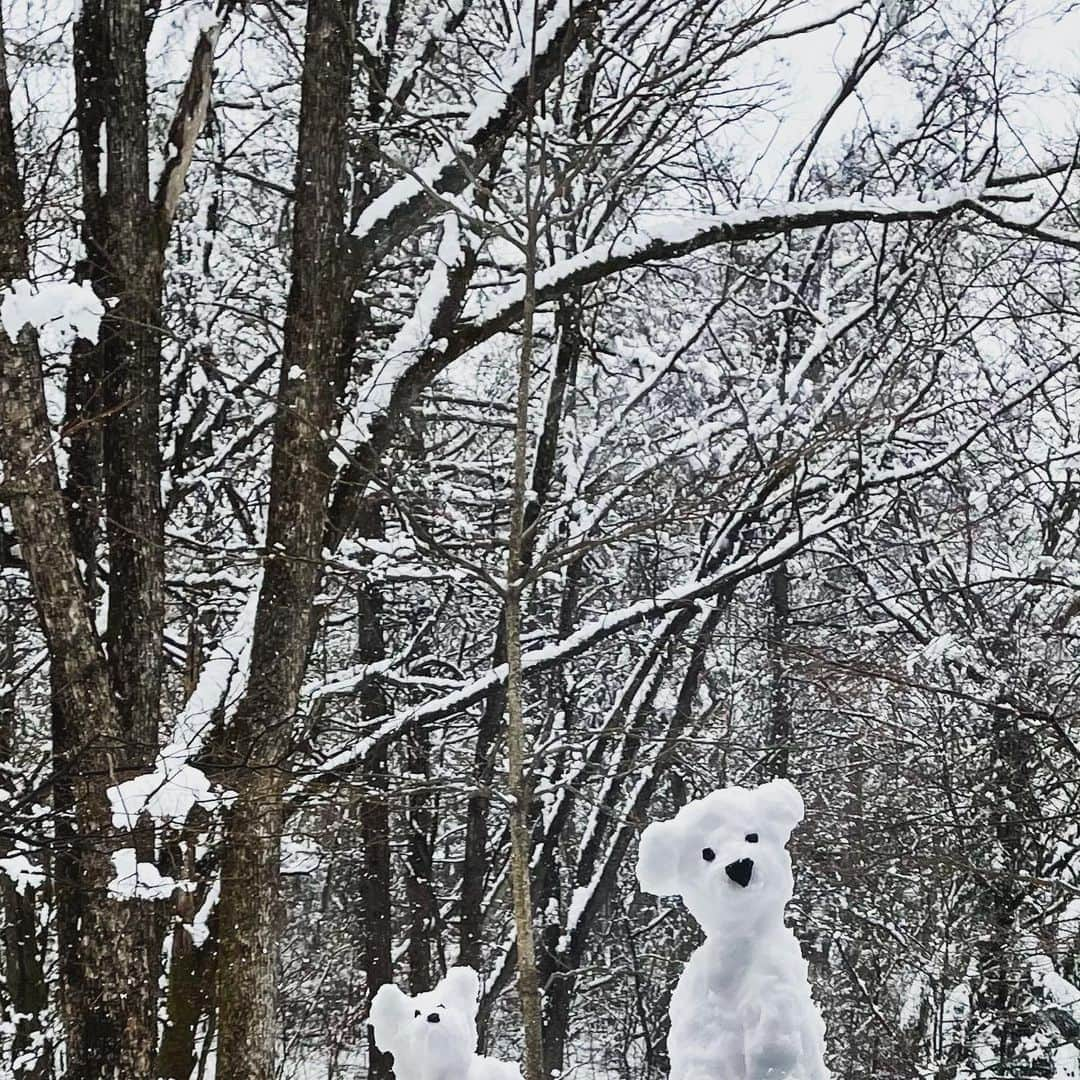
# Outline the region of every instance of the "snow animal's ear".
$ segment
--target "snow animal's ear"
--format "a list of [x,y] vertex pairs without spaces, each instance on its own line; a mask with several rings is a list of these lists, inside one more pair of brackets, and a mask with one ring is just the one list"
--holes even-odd
[[803,818],[805,810],[803,801],[797,789],[787,779],[778,779],[759,786],[755,791],[756,800],[762,805],[771,822],[777,826],[788,835]]
[[682,830],[674,820],[651,823],[641,835],[637,866],[637,877],[642,890],[657,895],[672,895],[680,893],[681,887],[677,879],[677,872],[682,840]]
[[467,966],[459,966],[449,970],[437,989],[446,1000],[446,1005],[460,1007],[469,1017],[475,1017],[478,1007],[480,980],[475,970]]
[[390,982],[380,987],[372,1002],[368,1022],[373,1028],[375,1041],[380,1050],[387,1052],[394,1052],[393,1042],[402,1025],[412,1014],[414,1010],[411,999]]

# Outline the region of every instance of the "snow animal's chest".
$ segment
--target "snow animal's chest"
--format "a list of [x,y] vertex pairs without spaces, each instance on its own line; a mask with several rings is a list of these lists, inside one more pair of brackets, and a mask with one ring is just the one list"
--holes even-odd
[[695,971],[689,966],[672,997],[672,1024],[669,1042],[672,1080],[697,1080],[708,1075],[710,1080],[747,1080],[744,1059],[745,1034],[756,1022],[753,988],[741,974],[730,969],[702,970]]
[[820,1080],[824,1075],[820,1066],[820,1041],[811,1021],[816,1017],[807,992],[800,995],[792,991],[789,967],[800,960],[794,940],[776,939],[753,949],[718,949],[707,943],[693,955],[673,995],[671,1008],[672,1024],[668,1045],[671,1064],[670,1080]]

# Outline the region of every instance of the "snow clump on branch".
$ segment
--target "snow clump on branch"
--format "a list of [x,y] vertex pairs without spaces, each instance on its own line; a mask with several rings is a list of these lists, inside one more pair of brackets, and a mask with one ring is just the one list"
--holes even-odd
[[0,294],[0,319],[9,338],[14,342],[25,326],[30,325],[37,331],[40,350],[47,355],[68,351],[77,336],[96,343],[104,307],[90,285],[65,282],[53,282],[35,285],[24,279],[13,281],[10,288]]

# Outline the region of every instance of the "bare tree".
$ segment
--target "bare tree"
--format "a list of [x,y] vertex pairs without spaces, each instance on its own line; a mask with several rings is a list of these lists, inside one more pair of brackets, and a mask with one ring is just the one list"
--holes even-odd
[[[0,127],[2,302],[0,425],[3,567],[38,614],[7,646],[0,712],[41,717],[11,760],[50,762],[51,777],[11,778],[11,853],[47,877],[44,892],[5,886],[7,987],[29,1010],[16,1050],[62,1040],[69,1076],[192,1076],[216,1053],[217,1076],[267,1080],[318,1024],[333,1028],[335,1070],[362,1044],[363,1005],[400,962],[417,991],[457,959],[484,971],[483,1038],[516,1052],[497,1023],[516,972],[530,1080],[597,1058],[631,1076],[662,1066],[665,979],[689,929],[632,892],[628,863],[639,825],[661,806],[718,782],[783,771],[809,786],[823,821],[797,926],[810,953],[845,977],[832,999],[853,1048],[865,1046],[856,1001],[877,1027],[868,1067],[958,1068],[992,1028],[1003,1060],[1049,1029],[1031,1018],[1046,1001],[1062,910],[1037,903],[1028,875],[1069,879],[1039,806],[1063,797],[1047,778],[1071,759],[1067,569],[1024,573],[1021,597],[979,575],[1005,557],[951,492],[968,469],[1005,490],[1009,458],[1055,418],[1065,461],[1072,397],[1074,149],[1038,158],[1010,133],[1010,94],[1030,85],[1007,61],[1011,5],[970,14],[876,3],[818,15],[794,0],[761,3],[309,1],[302,22],[280,5],[221,6],[215,15],[87,0],[66,36],[9,35]],[[983,952],[964,950],[917,921],[920,903],[944,912],[952,894],[920,881],[904,892],[888,971],[845,943],[892,940],[858,874],[881,884],[874,844],[926,841],[941,866],[949,833],[936,823],[893,834],[890,813],[914,819],[920,797],[957,830],[973,812],[988,844],[965,847],[957,935],[988,926]],[[843,68],[819,115],[784,133],[783,183],[767,189],[750,132],[784,104],[760,73],[801,40],[832,44],[844,35]],[[1047,535],[1019,537],[1035,559],[1060,559],[1072,522],[1071,480],[1051,471],[1023,504]],[[60,286],[101,324],[61,353],[47,348],[50,323],[14,303]],[[970,1019],[931,1022],[895,988],[916,957],[931,957],[940,1016],[967,986]],[[900,73],[919,115],[909,131],[876,122],[872,80]],[[966,802],[950,740],[961,700],[965,743],[986,757]],[[59,945],[57,977],[34,969],[25,926],[46,926]],[[283,891],[282,855],[325,846]],[[1052,659],[1012,630],[1049,621]],[[928,655],[945,634],[970,637],[963,660]],[[360,973],[324,962],[340,932]],[[49,664],[23,673],[15,654],[45,648]],[[297,1002],[334,992],[333,1021]],[[909,739],[933,748],[935,769],[922,776]],[[333,930],[286,922],[300,904]],[[50,1031],[44,983],[63,1013],[62,1031]],[[828,791],[833,771],[846,779],[842,811]],[[844,886],[861,905],[844,911],[829,893]]]

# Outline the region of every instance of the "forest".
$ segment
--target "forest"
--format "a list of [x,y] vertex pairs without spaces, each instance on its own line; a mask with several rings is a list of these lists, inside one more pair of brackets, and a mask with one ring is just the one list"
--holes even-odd
[[371,1004],[389,983],[413,998],[456,980],[476,1002],[478,1053],[520,1065],[525,1080],[678,1080],[668,1006],[703,930],[680,897],[646,890],[644,831],[721,788],[793,783],[806,807],[789,840],[795,894],[785,910],[826,1029],[824,1055],[834,1080],[1080,1080],[1080,4],[1044,0],[5,0],[0,14],[0,1080],[394,1080],[422,1080],[375,1040]]

